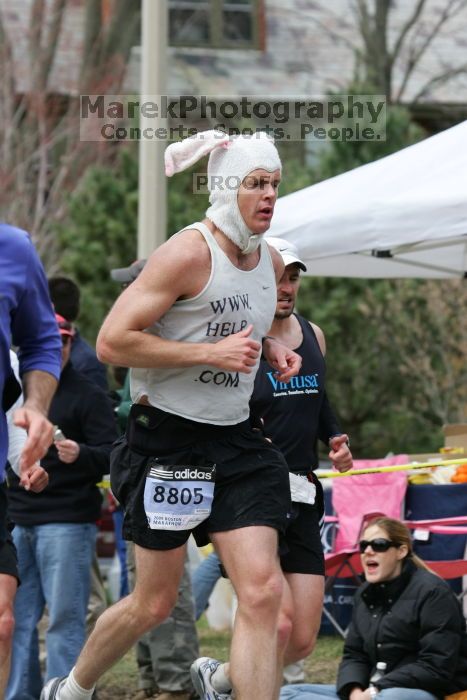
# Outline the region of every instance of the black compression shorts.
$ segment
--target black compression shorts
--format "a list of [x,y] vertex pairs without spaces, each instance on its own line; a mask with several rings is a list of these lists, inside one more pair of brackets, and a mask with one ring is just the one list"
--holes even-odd
[[324,576],[324,558],[321,540],[321,531],[324,520],[324,502],[322,486],[315,475],[311,474],[311,478],[316,487],[316,497],[314,505],[299,503],[293,503],[285,536],[280,560],[282,570],[286,573],[293,573],[312,574]]
[[122,505],[125,513],[123,529],[124,537],[145,548],[160,550],[172,549],[184,545],[192,530],[162,530],[149,528],[144,503],[144,493],[150,461],[157,457],[157,465],[171,466],[210,467],[216,464],[216,479],[211,513],[207,519],[192,531],[199,546],[209,542],[208,533],[231,530],[251,526],[269,526],[283,533],[287,524],[287,515],[291,506],[287,465],[280,452],[258,432],[251,430],[249,421],[233,426],[220,426],[194,422],[155,408],[135,404],[131,409],[126,436],[118,442],[111,455],[111,485],[114,495]]

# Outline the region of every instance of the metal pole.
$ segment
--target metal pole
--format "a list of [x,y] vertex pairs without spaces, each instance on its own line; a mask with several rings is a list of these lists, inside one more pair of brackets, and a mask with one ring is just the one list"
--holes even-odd
[[[166,240],[167,185],[164,170],[164,150],[167,143],[161,139],[148,140],[141,138],[139,145],[139,196],[138,219],[138,258],[147,258],[153,250]],[[141,85],[141,102],[152,99],[156,96],[167,94],[167,53],[168,17],[167,0],[143,0],[142,5]],[[166,127],[166,120],[142,117],[140,123],[141,129],[148,128],[152,131],[160,127]]]

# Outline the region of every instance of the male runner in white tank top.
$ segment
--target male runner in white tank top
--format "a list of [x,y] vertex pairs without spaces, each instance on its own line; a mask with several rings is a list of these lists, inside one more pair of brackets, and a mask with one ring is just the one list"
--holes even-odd
[[[166,154],[166,172],[170,175],[194,163],[202,155],[210,153],[208,172],[211,194],[205,220],[178,233],[154,252],[136,281],[122,293],[102,326],[96,347],[101,361],[132,367],[132,407],[126,436],[114,450],[111,468],[112,489],[125,510],[124,535],[135,542],[137,577],[134,592],[103,613],[68,678],[50,680],[42,690],[41,700],[90,700],[97,680],[133,645],[140,635],[166,618],[174,604],[184,563],[186,542],[192,531],[200,544],[210,538],[222,560],[238,596],[239,603],[231,650],[231,676],[237,700],[275,700],[277,626],[283,585],[278,556],[278,532],[284,532],[290,503],[287,466],[281,454],[250,426],[248,403],[262,350],[280,381],[288,381],[301,367],[298,355],[273,339],[264,339],[274,317],[276,284],[284,269],[280,256],[261,239],[271,223],[282,167],[275,145],[264,135],[233,138],[212,130],[168,147]],[[204,697],[213,700],[223,697],[203,685]]]
[[[328,401],[325,388],[325,338],[321,329],[294,312],[300,281],[300,270],[306,271],[306,267],[294,245],[284,239],[268,237],[267,241],[282,257],[285,269],[277,287],[277,303],[274,320],[269,333],[302,356],[301,371],[287,385],[278,383],[267,363],[262,360],[255,378],[255,386],[250,403],[251,416],[255,425],[280,448],[289,466],[293,487],[291,493],[293,502],[286,532],[281,544],[281,565],[286,582],[281,613],[279,618],[280,640],[285,637],[283,630],[292,630],[287,645],[282,648],[284,664],[296,664],[310,654],[314,647],[320,626],[324,589],[324,559],[320,530],[324,522],[324,502],[322,486],[312,471],[318,467],[317,439],[330,447],[329,457],[337,471],[346,471],[352,467],[352,457],[348,444],[348,436],[341,433],[339,424]],[[211,668],[210,684],[221,696],[230,697],[231,686],[229,674],[229,663],[221,664],[216,660],[205,657],[192,664],[192,678],[201,664]],[[278,686],[282,685],[282,672],[278,668]]]

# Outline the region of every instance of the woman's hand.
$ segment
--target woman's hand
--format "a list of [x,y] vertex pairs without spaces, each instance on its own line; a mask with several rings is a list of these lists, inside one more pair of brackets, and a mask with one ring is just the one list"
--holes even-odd
[[349,700],[371,700],[370,692],[369,688],[365,690],[363,690],[360,688],[355,688],[350,692],[349,696]]

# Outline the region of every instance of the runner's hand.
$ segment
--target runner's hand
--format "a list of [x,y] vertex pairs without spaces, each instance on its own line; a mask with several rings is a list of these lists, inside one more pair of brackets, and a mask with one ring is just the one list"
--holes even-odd
[[209,349],[212,354],[209,364],[213,365],[221,369],[245,373],[251,373],[253,367],[257,364],[261,349],[261,344],[249,337],[254,327],[250,324],[247,328],[234,334],[232,334],[211,345]]
[[43,491],[49,482],[49,475],[40,465],[36,463],[29,469],[22,472],[20,483],[26,490],[36,493]]
[[280,342],[272,338],[266,338],[263,343],[263,352],[269,364],[276,370],[275,375],[278,381],[287,382],[299,372],[302,362],[302,357]]
[[330,448],[329,457],[332,462],[334,467],[340,472],[345,472],[352,468],[353,464],[353,459],[348,443],[348,435],[343,434],[341,435],[335,436],[330,439],[329,444]]
[[53,427],[44,414],[34,408],[30,408],[25,405],[15,411],[13,420],[16,426],[23,428],[27,431],[28,435],[27,439],[20,457],[20,475],[22,479],[23,474],[45,455],[53,440]]

